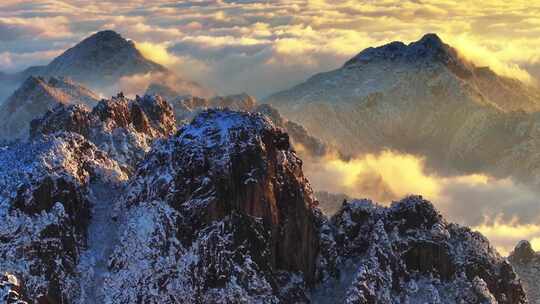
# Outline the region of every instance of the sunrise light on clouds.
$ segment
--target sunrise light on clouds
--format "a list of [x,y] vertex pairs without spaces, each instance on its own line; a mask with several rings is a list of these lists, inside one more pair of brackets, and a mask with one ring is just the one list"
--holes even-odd
[[0,36],[4,42],[0,47],[0,62],[10,70],[15,71],[36,63],[44,63],[89,34],[104,29],[113,29],[134,40],[148,53],[151,49],[157,60],[172,67],[180,73],[194,76],[196,80],[210,84],[224,94],[242,91],[262,97],[277,90],[286,88],[316,72],[333,69],[364,48],[395,40],[412,41],[419,39],[424,33],[434,32],[462,51],[465,57],[482,65],[488,65],[499,73],[532,82],[540,75],[538,48],[540,47],[540,7],[528,1],[488,1],[464,3],[460,1],[194,1],[169,2],[165,1],[112,1],[8,1],[0,3]]

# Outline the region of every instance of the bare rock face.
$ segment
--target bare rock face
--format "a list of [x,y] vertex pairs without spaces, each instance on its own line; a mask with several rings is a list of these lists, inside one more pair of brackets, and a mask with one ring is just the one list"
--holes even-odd
[[[358,200],[343,205],[342,209],[330,220],[336,232],[335,239],[338,254],[343,261],[348,261],[356,271],[354,276],[347,276],[348,268],[340,268],[342,277],[349,278],[350,282],[341,285],[341,298],[334,298],[334,302],[360,303],[527,303],[525,293],[510,264],[495,251],[484,237],[463,227],[447,223],[435,209],[432,204],[419,197],[409,197],[386,208],[375,204],[368,200]],[[331,298],[323,292],[315,292],[314,301],[318,300],[323,303]]]
[[[112,297],[120,296],[125,303],[142,296],[147,301],[169,302],[187,295],[212,302],[217,300],[220,294],[226,294],[230,297],[242,295],[245,299],[282,300],[280,284],[294,280],[290,273],[299,273],[299,285],[316,283],[316,268],[319,251],[319,233],[322,217],[316,206],[311,189],[301,170],[301,162],[291,149],[287,134],[272,125],[263,115],[237,112],[209,110],[197,115],[192,123],[182,128],[175,137],[155,149],[142,164],[130,185],[125,204],[129,210],[122,241],[112,258],[111,289],[129,289],[121,296],[111,291]],[[145,242],[145,247],[135,253],[127,248],[133,235],[140,236],[141,215],[145,223],[145,234],[152,236],[153,242]],[[151,296],[146,289],[135,288],[134,282],[152,281],[161,276],[166,283],[157,289],[157,295]],[[166,268],[180,263],[183,270],[176,275]],[[161,260],[163,255],[173,259],[157,265],[154,259]],[[300,288],[300,295],[289,290],[288,296],[302,297],[304,291]],[[167,290],[168,286],[184,286],[176,290]],[[140,269],[130,272],[136,267],[153,267]],[[236,283],[239,290],[233,290]]]
[[41,118],[32,121],[30,131],[30,137],[34,138],[46,134],[50,134],[61,131],[75,132],[82,135],[95,144],[112,158],[125,165],[128,170],[133,170],[136,163],[142,159],[149,150],[154,140],[172,135],[176,130],[176,126],[173,112],[169,104],[158,96],[154,97],[146,96],[130,100],[120,94],[116,97],[100,101],[92,110],[82,105],[60,106],[48,112]]
[[76,268],[80,253],[86,246],[88,224],[90,220],[90,205],[87,186],[91,179],[100,179],[114,184],[127,178],[118,165],[81,136],[73,133],[59,133],[52,136],[47,136],[28,143],[23,143],[8,147],[0,151],[0,228],[0,273],[8,272],[17,280],[16,288],[11,286],[12,291],[20,295],[24,293],[29,299],[43,303],[66,303],[69,293],[76,292]]

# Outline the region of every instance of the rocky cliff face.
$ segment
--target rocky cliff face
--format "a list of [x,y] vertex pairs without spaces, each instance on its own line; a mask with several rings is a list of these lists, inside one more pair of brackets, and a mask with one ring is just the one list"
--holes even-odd
[[46,136],[29,143],[22,143],[0,150],[0,190],[0,273],[8,272],[17,283],[11,282],[9,294],[27,295],[29,299],[36,300],[40,303],[64,303],[72,289],[76,290],[76,267],[80,257],[80,252],[87,246],[87,229],[90,219],[91,202],[88,186],[92,179],[98,179],[112,184],[119,183],[127,178],[118,165],[81,136],[71,133],[59,133],[54,136]]
[[60,105],[83,104],[91,107],[96,104],[99,99],[98,96],[86,88],[66,78],[55,78],[29,77],[7,100],[0,108],[0,138],[7,140],[20,139],[28,137],[29,124],[31,120],[42,115],[48,110]]
[[[229,302],[238,297],[242,302],[261,301],[283,301],[284,284],[300,279],[298,286],[304,286],[301,277],[296,280],[292,273],[303,273],[307,283],[313,284],[317,281],[316,262],[319,251],[319,228],[322,217],[315,207],[312,191],[301,171],[301,162],[291,149],[287,134],[276,128],[263,115],[210,110],[195,117],[192,123],[182,128],[175,137],[154,150],[140,168],[130,185],[124,203],[128,211],[126,229],[122,234],[120,244],[111,259],[112,271],[106,287],[112,299],[120,297],[126,303],[142,298],[146,301],[168,302],[187,298],[200,299],[204,302]],[[152,237],[153,241],[134,252],[129,247],[138,240],[132,237],[141,238]],[[159,287],[152,285],[141,288],[142,283],[159,279],[164,282]],[[181,265],[179,270],[171,271],[173,265]],[[151,296],[149,288],[157,291]],[[140,232],[142,221],[146,227]]]
[[[470,229],[446,222],[430,203],[419,197],[411,196],[386,208],[379,206],[368,200],[357,200],[344,204],[342,208],[330,221],[336,232],[334,236],[338,255],[342,262],[340,288],[327,293],[325,288],[315,292],[313,300],[318,303],[330,303],[343,301],[347,303],[527,303],[525,294],[510,264],[495,251],[484,237]],[[336,283],[329,279],[326,286],[332,286]],[[354,275],[349,274],[352,266]]]
[[158,96],[154,97],[148,96],[140,97],[130,100],[121,94],[108,100],[102,100],[92,109],[84,105],[77,105],[67,106],[61,105],[48,112],[42,117],[32,121],[29,135],[33,138],[46,134],[52,134],[60,131],[73,132],[80,134],[96,145],[113,159],[124,165],[128,170],[132,171],[138,161],[142,160],[146,152],[148,152],[154,140],[172,135],[176,130],[174,114],[169,104]]
[[519,277],[527,294],[530,303],[535,304],[540,303],[540,289],[538,289],[540,277],[540,254],[534,251],[531,245],[528,241],[522,241],[517,244],[514,250],[508,258],[509,262],[511,263]]
[[288,90],[274,94],[263,101],[276,107],[285,117],[302,125],[311,133],[334,146],[348,156],[388,149],[426,156],[428,165],[445,173],[454,172],[467,173],[481,171],[500,176],[514,175],[525,180],[540,182],[540,172],[535,165],[538,160],[536,150],[539,145],[537,111],[540,105],[540,91],[516,80],[499,76],[485,67],[478,67],[460,57],[454,49],[440,40],[436,35],[428,34],[418,41],[407,45],[400,42],[395,42],[379,47],[366,49],[337,70],[319,74]]
[[158,100],[148,97],[133,101],[131,106],[120,96],[110,101],[104,101],[91,111],[75,107],[50,113],[34,125],[32,141],[9,146],[0,150],[0,267],[0,294],[7,303],[27,302],[50,303],[429,303],[526,303],[524,292],[510,265],[496,253],[481,235],[445,221],[430,203],[418,197],[410,197],[387,208],[365,201],[346,202],[330,221],[319,210],[309,183],[302,173],[302,163],[292,148],[288,135],[263,114],[218,110],[203,111],[174,135],[156,142],[132,175],[127,174],[122,165],[92,142],[93,121],[116,129],[131,125],[135,129],[158,134],[164,118],[173,115]]

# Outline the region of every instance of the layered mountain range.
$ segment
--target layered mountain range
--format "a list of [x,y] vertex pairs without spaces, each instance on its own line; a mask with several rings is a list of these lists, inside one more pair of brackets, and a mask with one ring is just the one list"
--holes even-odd
[[[411,44],[395,43],[365,50],[336,71],[315,76],[305,83],[267,99],[273,104],[260,104],[248,94],[205,98],[163,82],[151,84],[143,97],[128,98],[121,93],[107,100],[66,76],[91,86],[117,81],[123,77],[151,73],[170,74],[165,68],[144,58],[132,42],[109,30],[91,36],[45,66],[31,68],[17,75],[0,74],[0,78],[25,82],[0,108],[0,139],[10,140],[0,151],[0,303],[413,303],[527,303],[527,298],[536,299],[534,273],[530,270],[535,254],[527,243],[520,244],[508,260],[501,257],[481,234],[446,221],[430,202],[413,195],[385,207],[369,200],[356,200],[343,195],[314,192],[304,174],[301,156],[323,156],[336,147],[351,155],[388,148],[429,155],[432,166],[468,172],[488,168],[497,174],[536,178],[536,132],[537,91],[517,81],[494,74],[490,69],[473,66],[433,34]],[[339,201],[339,206],[320,208],[320,201]],[[336,215],[326,218],[321,209]]]
[[419,40],[408,45],[397,41],[380,47],[366,49],[347,62],[339,69],[313,76],[303,83],[273,95],[263,101],[274,106],[287,118],[298,122],[323,140],[337,147],[344,153],[352,155],[389,149],[426,156],[428,164],[440,172],[453,173],[485,172],[499,176],[514,176],[537,184],[540,180],[540,172],[538,168],[539,128],[540,90],[516,80],[498,75],[487,67],[479,67],[461,57],[459,53],[434,34],[427,34]]
[[[287,133],[263,114],[210,109],[202,111],[173,135],[174,119],[170,106],[161,99],[148,96],[133,100],[119,96],[99,103],[90,112],[79,106],[61,106],[33,122],[31,139],[0,149],[0,190],[0,248],[1,294],[7,303],[333,303],[526,303],[525,294],[511,266],[493,250],[486,239],[479,234],[445,221],[430,203],[419,197],[409,197],[387,208],[366,200],[346,202],[331,220],[323,216],[309,184],[302,172],[302,163],[293,149]],[[118,132],[125,137],[151,137],[151,149],[142,156],[129,153],[120,157],[102,141]],[[126,164],[134,164],[135,170],[125,170]]]

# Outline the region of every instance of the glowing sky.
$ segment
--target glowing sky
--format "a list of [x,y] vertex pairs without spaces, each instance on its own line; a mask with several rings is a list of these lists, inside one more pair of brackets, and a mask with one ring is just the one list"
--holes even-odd
[[[407,42],[418,40],[424,33],[434,32],[459,49],[466,57],[480,65],[488,65],[496,71],[535,84],[540,74],[540,1],[525,0],[455,1],[451,0],[311,1],[284,0],[280,1],[156,1],[20,0],[1,0],[0,5],[0,71],[13,72],[32,65],[45,63],[85,37],[99,30],[112,29],[137,42],[137,47],[147,56],[167,66],[186,78],[198,81],[222,94],[246,92],[260,97],[293,86],[315,73],[336,68],[364,48],[398,40]],[[417,191],[440,201],[438,206],[453,219],[475,227],[487,235],[503,252],[507,252],[519,238],[527,238],[540,247],[540,218],[536,217],[536,196],[507,180],[487,182],[482,176],[471,176],[443,179],[423,173],[421,160],[410,156],[390,154],[363,156],[349,163],[329,162],[322,172],[345,178],[346,183],[334,186],[353,195],[357,185],[365,185],[365,176],[375,168],[379,177],[388,184],[390,191],[399,196]],[[314,176],[314,183],[322,183],[322,177]],[[468,211],[476,207],[475,219]],[[407,184],[401,181],[416,181]]]
[[515,0],[470,1],[433,0],[415,1],[386,0],[376,1],[289,1],[151,1],[116,1],[2,0],[0,4],[0,70],[13,71],[37,63],[43,63],[91,33],[104,29],[114,29],[126,37],[136,40],[147,55],[173,68],[186,77],[208,85],[221,93],[237,93],[242,91],[261,96],[289,87],[314,73],[335,68],[364,48],[394,40],[411,41],[419,39],[425,32],[436,32],[449,42],[460,48],[466,55],[480,64],[488,64],[501,73],[518,77],[523,80],[535,79],[540,73],[540,2]]

